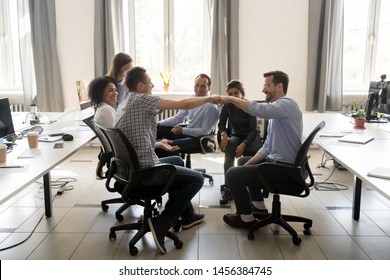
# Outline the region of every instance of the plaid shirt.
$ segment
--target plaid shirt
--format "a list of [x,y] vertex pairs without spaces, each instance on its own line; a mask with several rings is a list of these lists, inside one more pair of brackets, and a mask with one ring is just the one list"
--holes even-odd
[[136,151],[141,167],[149,167],[159,163],[158,157],[155,153],[156,131],[157,131],[156,116],[158,112],[157,106],[162,97],[145,94],[141,94],[130,92],[127,98],[119,105],[115,118],[114,127],[119,128],[128,138]]

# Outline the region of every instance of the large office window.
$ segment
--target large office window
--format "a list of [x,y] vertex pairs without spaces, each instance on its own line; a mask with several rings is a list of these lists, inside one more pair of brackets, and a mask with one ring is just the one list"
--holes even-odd
[[21,95],[22,85],[22,79],[20,62],[18,28],[17,1],[9,0],[0,0],[0,76],[0,93],[13,94],[17,93]]
[[387,80],[390,80],[390,18],[387,13],[390,9],[390,0],[344,0],[344,42],[343,75],[344,91],[355,91],[366,92],[369,86],[369,82],[373,80],[379,80],[382,74],[387,74]]
[[208,16],[205,7],[207,1],[191,0],[128,0],[128,7],[124,13],[129,13],[123,18],[129,18],[129,30],[125,33],[128,53],[134,56],[135,64],[146,68],[151,77],[157,91],[162,88],[162,80],[159,75],[159,71],[166,72],[173,71],[173,76],[170,88],[172,90],[188,90],[192,89],[195,76],[202,72],[210,73],[210,41]]

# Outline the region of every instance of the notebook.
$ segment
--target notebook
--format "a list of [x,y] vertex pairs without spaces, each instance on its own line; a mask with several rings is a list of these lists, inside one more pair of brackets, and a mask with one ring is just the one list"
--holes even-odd
[[343,142],[353,143],[360,144],[365,144],[370,141],[374,139],[374,137],[372,136],[358,134],[354,133],[356,134],[349,134],[344,136],[340,138],[338,138],[338,141]]
[[381,179],[386,179],[390,180],[390,168],[386,167],[380,167],[368,172],[368,174],[367,175],[372,177],[383,178]]
[[54,136],[44,135],[40,135],[39,137],[39,141],[42,142],[55,142],[61,140],[62,140],[62,136]]

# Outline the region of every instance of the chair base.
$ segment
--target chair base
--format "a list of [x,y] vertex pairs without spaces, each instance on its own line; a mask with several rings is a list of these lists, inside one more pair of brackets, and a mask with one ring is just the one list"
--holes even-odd
[[268,214],[255,214],[255,217],[261,219],[256,221],[253,226],[249,229],[248,236],[248,240],[254,240],[254,232],[258,229],[267,225],[272,224],[278,224],[288,232],[289,232],[292,237],[293,243],[296,245],[300,245],[301,241],[301,238],[299,238],[297,232],[290,226],[288,222],[300,222],[304,223],[305,230],[309,230],[312,226],[312,220],[307,218],[297,216],[287,215],[281,215],[281,207],[280,198],[278,194],[274,194],[273,196],[272,213]]
[[[144,210],[144,214],[140,221],[135,223],[127,224],[111,227],[109,237],[110,240],[116,240],[116,231],[129,230],[137,230],[137,232],[134,236],[129,243],[129,253],[133,256],[137,255],[138,251],[137,247],[135,246],[138,241],[147,233],[151,231],[147,222],[147,219],[152,217],[158,215],[158,210],[155,208],[156,202],[152,204],[150,200],[145,200]],[[177,235],[172,232],[168,231],[166,237],[173,240],[174,244],[177,249],[181,249],[184,243],[179,239]]]
[[108,204],[119,203],[123,204],[116,210],[115,215],[116,219],[119,221],[123,221],[124,218],[122,214],[121,213],[131,206],[136,204],[139,205],[143,206],[144,204],[140,201],[132,201],[124,202],[122,198],[113,198],[115,199],[110,199],[102,201],[101,203],[101,207],[104,212],[106,212],[109,208]]

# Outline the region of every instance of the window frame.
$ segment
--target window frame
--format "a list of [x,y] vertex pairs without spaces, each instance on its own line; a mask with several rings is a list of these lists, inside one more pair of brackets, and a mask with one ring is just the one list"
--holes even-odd
[[[364,63],[363,76],[362,83],[358,85],[353,85],[343,84],[343,92],[350,93],[366,95],[369,87],[370,82],[374,80],[378,80],[381,78],[375,76],[377,57],[378,40],[380,15],[381,0],[370,0],[369,3],[367,27],[366,40],[366,47]],[[388,73],[389,77],[390,79],[390,73]]]

